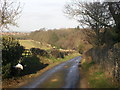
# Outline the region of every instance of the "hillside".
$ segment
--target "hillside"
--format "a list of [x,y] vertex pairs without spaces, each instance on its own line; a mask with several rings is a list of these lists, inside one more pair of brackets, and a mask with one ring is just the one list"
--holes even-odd
[[79,46],[86,46],[83,48],[88,48],[89,45],[87,44],[89,44],[86,39],[84,32],[84,30],[82,29],[78,29],[70,28],[68,29],[64,29],[46,30],[48,31],[42,30],[38,30],[30,33],[29,37],[33,40],[35,40],[41,42],[47,43],[57,47],[58,48],[68,49],[72,49],[77,50]]

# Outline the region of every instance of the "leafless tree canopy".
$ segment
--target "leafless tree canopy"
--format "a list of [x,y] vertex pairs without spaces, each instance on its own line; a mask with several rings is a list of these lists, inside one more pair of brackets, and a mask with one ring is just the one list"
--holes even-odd
[[9,27],[10,25],[17,26],[16,20],[19,18],[21,11],[20,3],[18,2],[16,1],[18,0],[0,0],[0,28],[2,32],[4,28],[5,29],[9,29]]
[[81,2],[81,0],[71,0],[71,3],[66,4],[65,7],[64,13],[68,15],[68,16],[73,18],[77,20],[81,25],[82,27],[87,26],[92,29],[95,33],[96,37],[97,40],[95,40],[99,43],[100,43],[102,38],[104,37],[102,36],[100,35],[103,35],[106,31],[107,30],[113,27],[115,27],[119,28],[115,30],[119,30],[120,33],[119,27],[117,26],[120,26],[120,2],[105,2],[107,1],[101,2]]
[[112,19],[111,14],[108,8],[109,8],[107,5],[107,3],[95,2],[82,2],[79,0],[73,0],[72,3],[66,5],[65,8],[65,12],[64,10],[65,14],[66,14],[74,18],[78,21],[83,25],[86,25],[92,28],[92,29],[96,28],[96,25],[100,24],[98,25],[101,25],[97,28],[100,28],[104,26],[105,27],[110,27],[115,24],[113,18]]

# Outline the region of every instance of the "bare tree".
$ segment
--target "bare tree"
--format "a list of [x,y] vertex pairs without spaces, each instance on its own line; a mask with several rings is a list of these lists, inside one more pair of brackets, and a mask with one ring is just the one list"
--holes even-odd
[[18,0],[12,0],[14,1],[10,0],[0,0],[0,28],[2,32],[4,28],[5,29],[9,29],[9,27],[10,25],[17,26],[16,20],[19,18],[21,11],[20,3],[18,2],[16,1]]
[[116,38],[117,42],[120,42],[120,1],[118,2],[107,2],[107,3],[109,7],[110,12],[115,22],[115,32],[117,33],[117,37]]
[[[108,30],[110,28],[115,26],[116,22],[115,18],[112,16],[116,15],[114,14],[120,10],[117,7],[117,11],[116,9],[113,15],[111,12],[112,10],[110,12],[110,8],[114,7],[114,10],[117,6],[116,4],[116,6],[114,5],[115,6],[112,5],[110,6],[111,3],[113,4],[115,2],[108,3],[109,2],[82,2],[79,0],[73,0],[72,2],[67,4],[65,7],[65,12],[64,10],[65,14],[66,14],[71,17],[75,19],[84,27],[88,26],[89,27],[94,31],[94,35],[96,36],[94,36],[96,40],[96,45],[100,45],[103,44],[103,36],[107,29]],[[119,7],[119,4],[118,6]],[[118,19],[117,20],[118,22]]]

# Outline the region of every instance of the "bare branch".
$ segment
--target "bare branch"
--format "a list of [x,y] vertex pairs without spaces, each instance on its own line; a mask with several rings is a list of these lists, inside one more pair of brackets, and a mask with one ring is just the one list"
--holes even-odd
[[20,14],[22,10],[21,9],[20,2],[17,2],[9,0],[0,0],[0,28],[2,32],[4,28],[5,29],[9,29],[9,27],[10,25],[15,26],[17,26],[16,20],[20,17]]

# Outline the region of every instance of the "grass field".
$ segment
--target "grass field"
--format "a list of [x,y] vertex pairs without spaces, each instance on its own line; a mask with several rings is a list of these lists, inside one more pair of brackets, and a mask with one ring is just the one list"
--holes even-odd
[[51,49],[53,47],[51,47],[46,44],[42,43],[32,40],[19,40],[20,44],[25,47],[25,49],[35,48],[39,48],[47,50],[47,49]]

